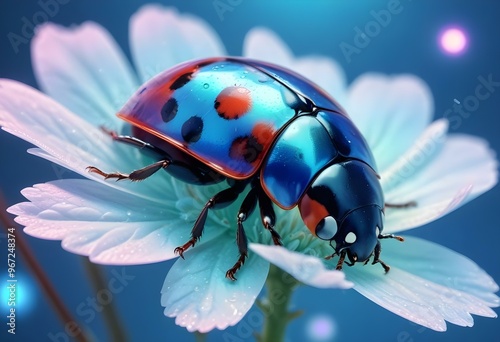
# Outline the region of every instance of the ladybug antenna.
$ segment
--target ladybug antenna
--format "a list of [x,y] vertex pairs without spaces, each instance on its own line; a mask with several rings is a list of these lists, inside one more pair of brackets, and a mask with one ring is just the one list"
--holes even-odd
[[325,257],[326,260],[329,260],[338,255],[340,255],[336,252],[334,252],[334,253],[330,255]]
[[403,237],[392,234],[379,234],[378,237],[378,239],[383,239],[390,238],[395,239],[401,242],[404,242],[404,238]]

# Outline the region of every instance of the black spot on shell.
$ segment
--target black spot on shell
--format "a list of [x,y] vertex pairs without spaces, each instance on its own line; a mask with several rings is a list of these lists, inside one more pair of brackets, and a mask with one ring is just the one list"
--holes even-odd
[[203,129],[203,120],[197,116],[193,116],[187,120],[182,126],[181,131],[182,136],[185,142],[189,143],[193,143],[198,141],[201,137]]
[[193,74],[192,72],[188,73],[183,74],[176,79],[172,84],[170,87],[171,90],[175,90],[180,88],[187,84],[191,79]]
[[178,103],[176,99],[172,97],[164,104],[161,110],[161,116],[164,122],[168,122],[175,118],[176,115],[178,111]]
[[257,160],[263,149],[263,147],[252,134],[251,136],[238,137],[232,142],[231,147],[229,153],[230,157],[234,159],[242,159],[249,163],[251,163]]
[[247,154],[244,155],[246,161],[250,163],[255,161],[261,153],[263,149],[263,146],[258,142],[257,138],[252,135],[248,138],[247,149]]

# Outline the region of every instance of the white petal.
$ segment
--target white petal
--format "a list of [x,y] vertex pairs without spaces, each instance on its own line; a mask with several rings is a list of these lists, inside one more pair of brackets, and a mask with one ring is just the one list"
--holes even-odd
[[441,151],[447,139],[448,123],[447,119],[440,119],[430,124],[415,142],[410,149],[388,168],[381,173],[381,184],[385,194],[404,182],[411,181],[411,178],[423,169],[428,166],[431,161],[436,161],[436,157]]
[[[489,306],[498,306],[498,298],[491,293],[499,288],[492,286],[492,280],[471,261],[459,255],[451,255],[447,250],[425,242],[408,239],[404,248],[399,246],[401,253],[393,254],[387,251],[390,244],[384,244],[383,259],[392,266],[390,271],[385,275],[381,267],[356,265],[357,266],[344,268],[348,279],[355,283],[354,289],[381,306],[409,320],[434,330],[445,331],[447,327],[445,321],[462,326],[473,326],[472,314],[488,317],[496,317],[495,313]],[[425,258],[398,260],[398,256],[406,253],[407,249],[412,250]],[[490,298],[495,297],[496,304],[483,300],[484,296],[477,296],[480,292]],[[474,281],[476,276],[481,280],[487,280],[483,287]],[[451,283],[446,282],[447,277],[453,278]],[[455,286],[451,285],[456,282]]]
[[94,22],[87,22],[79,26],[66,28],[50,23],[44,25],[37,29],[32,45],[32,57],[34,69],[37,79],[43,91],[86,120],[96,126],[105,125],[115,128],[120,127],[121,121],[114,115],[138,87],[138,82],[127,60],[116,43],[106,30]]
[[243,55],[246,57],[274,63],[292,70],[300,74],[316,83],[337,100],[341,104],[345,104],[346,80],[345,75],[340,65],[331,59],[321,56],[310,56],[298,58],[294,58],[292,51],[287,46],[274,32],[264,28],[253,28],[247,35],[244,42]]
[[198,245],[184,254],[185,260],[179,258],[170,270],[165,280],[162,290],[161,305],[165,307],[164,314],[169,317],[176,317],[176,324],[187,328],[190,332],[194,331],[207,332],[215,328],[224,329],[239,322],[252,306],[257,296],[261,290],[267,277],[269,266],[268,262],[252,253],[236,275],[237,280],[233,282],[225,278],[225,273],[233,264],[238,257],[237,248],[233,238],[221,237],[210,244]]
[[[177,211],[174,200],[161,203],[140,198],[89,180],[59,180],[24,189],[22,193],[30,202],[20,203],[8,209],[10,213],[17,215],[16,221],[26,227],[24,231],[28,234],[40,238],[62,240],[63,248],[74,253],[88,256],[92,262],[107,264],[141,264],[161,261],[177,257],[173,252],[175,248],[189,240],[192,221],[186,221],[182,212]],[[222,233],[226,229],[206,229],[202,242],[208,242]],[[213,225],[213,221],[207,220],[208,224]]]
[[430,280],[435,283],[474,295],[482,300],[491,307],[497,307],[500,303],[500,299],[494,293],[498,291],[499,287],[489,275],[470,259],[458,253],[438,244],[422,239],[414,237],[405,236],[405,242],[401,243],[391,243],[391,241],[383,242],[383,259],[387,261],[391,266],[395,266],[420,277]]
[[[0,83],[0,125],[6,131],[40,147],[43,151],[33,149],[33,153],[57,163],[86,177],[103,182],[102,178],[86,171],[87,166],[95,166],[102,169],[106,172],[118,171],[127,173],[135,169],[141,168],[152,161],[148,158],[143,158],[139,151],[131,147],[115,142],[100,130],[74,114],[50,98],[35,89],[15,81],[3,79]],[[161,199],[165,197],[165,190],[169,188],[168,177],[159,173],[144,182],[138,183],[107,181],[107,185],[152,198]]]
[[223,45],[215,31],[206,23],[197,17],[186,15],[181,15],[174,9],[155,4],[143,6],[140,10],[131,17],[130,28],[130,43],[132,56],[142,80],[146,81],[160,72],[182,62],[193,59],[225,55],[226,53]]
[[249,248],[266,260],[279,267],[304,284],[320,288],[336,288],[345,289],[350,288],[354,285],[345,279],[344,273],[340,271],[326,269],[323,263],[319,258],[292,251],[280,246],[270,246],[252,243]]
[[387,203],[405,203],[409,201],[415,201],[418,206],[404,209],[386,208],[386,217],[385,232],[395,232],[419,226],[434,220],[452,211],[493,187],[497,182],[498,176],[497,163],[494,153],[482,139],[464,135],[450,135],[447,139],[439,152],[435,154],[430,162],[426,162],[422,168],[416,165],[417,172],[396,187],[385,192],[385,199]]
[[373,152],[379,171],[383,171],[399,158],[414,142],[424,130],[432,118],[433,104],[432,95],[426,84],[420,79],[414,76],[408,75],[389,77],[379,74],[364,74],[354,81],[349,90],[347,102],[344,106],[351,117],[366,139]]

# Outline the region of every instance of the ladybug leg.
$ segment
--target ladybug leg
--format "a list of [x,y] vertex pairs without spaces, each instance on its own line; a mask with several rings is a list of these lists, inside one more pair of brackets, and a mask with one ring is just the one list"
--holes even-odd
[[140,181],[149,177],[161,169],[165,169],[171,163],[170,158],[166,158],[165,153],[156,147],[148,143],[134,137],[128,136],[117,135],[117,133],[111,130],[101,127],[102,131],[110,136],[113,140],[133,146],[142,150],[146,150],[153,153],[157,156],[161,156],[161,160],[145,167],[134,171],[129,174],[125,174],[117,172],[113,173],[106,173],[95,167],[91,166],[87,167],[87,171],[98,174],[107,179],[114,179],[119,180],[128,179],[132,181]]
[[113,173],[106,173],[95,167],[91,166],[87,167],[87,171],[101,175],[105,179],[114,179],[119,180],[128,179],[132,181],[140,181],[145,179],[149,177],[158,171],[158,170],[167,168],[171,162],[168,160],[161,160],[157,162],[140,169],[134,171],[129,174],[117,173],[119,172]]
[[248,243],[246,235],[244,230],[243,223],[251,214],[254,210],[256,206],[258,198],[258,189],[254,187],[249,192],[243,201],[237,216],[237,229],[236,240],[240,256],[234,265],[226,273],[227,278],[234,281],[238,279],[235,278],[235,273],[239,270],[244,263],[248,253]]
[[377,241],[377,244],[374,250],[374,259],[372,263],[372,265],[377,264],[375,263],[380,263],[384,269],[385,273],[389,272],[390,268],[390,267],[379,258],[381,253],[381,246],[380,241]]
[[397,204],[385,203],[385,207],[388,208],[403,208],[416,207],[417,205],[418,204],[414,201],[409,201],[409,202]]
[[180,257],[184,258],[183,254],[186,250],[195,245],[197,241],[201,238],[205,224],[209,209],[218,209],[223,208],[229,205],[237,199],[240,193],[244,190],[246,183],[236,183],[235,185],[229,188],[223,190],[218,193],[214,196],[208,200],[197,219],[191,231],[191,239],[181,246],[175,248],[174,253],[178,254]]
[[105,127],[101,127],[102,131],[110,136],[113,140],[133,146],[142,150],[148,150],[158,155],[164,156],[165,152],[151,144],[143,141],[137,138],[131,136],[119,135],[114,131],[106,129]]
[[346,255],[346,251],[345,250],[341,250],[339,257],[340,256],[336,266],[336,270],[342,271],[343,264],[345,260]]
[[264,226],[271,234],[273,241],[274,245],[282,246],[281,240],[280,236],[274,229],[276,218],[271,199],[264,193],[259,184],[259,188],[258,199],[261,219]]

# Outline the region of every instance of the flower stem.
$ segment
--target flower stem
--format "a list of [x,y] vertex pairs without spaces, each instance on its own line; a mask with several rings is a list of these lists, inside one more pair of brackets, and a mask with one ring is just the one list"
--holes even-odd
[[[102,307],[102,312],[106,326],[109,332],[111,341],[121,342],[125,342],[129,340],[123,325],[118,315],[115,305],[111,301],[110,303]],[[108,288],[108,283],[104,275],[100,266],[89,261],[85,256],[82,260],[88,276],[95,292],[97,293],[102,290]]]
[[271,265],[266,283],[267,297],[264,301],[257,302],[258,307],[263,311],[265,317],[263,330],[261,334],[256,336],[258,342],[277,342],[284,341],[286,328],[289,322],[301,315],[303,311],[288,311],[291,298],[294,290],[300,283],[290,275],[274,265]]

